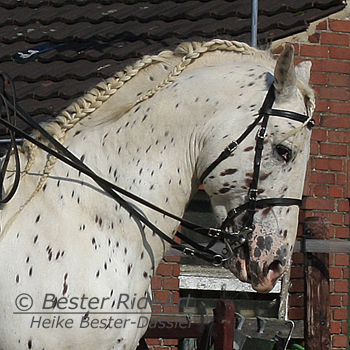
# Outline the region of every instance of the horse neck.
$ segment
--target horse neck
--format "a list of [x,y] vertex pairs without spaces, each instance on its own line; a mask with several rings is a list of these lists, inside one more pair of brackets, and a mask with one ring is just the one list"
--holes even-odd
[[171,115],[163,110],[161,92],[152,99],[136,106],[124,116],[116,121],[111,120],[91,127],[91,121],[86,128],[83,123],[77,126],[68,133],[65,145],[101,176],[123,188],[153,203],[178,215],[182,215],[186,205],[193,191],[197,187],[193,178],[196,159],[196,149],[194,128],[195,124],[193,118],[184,122],[184,118],[188,116],[188,112],[184,113],[178,112]]

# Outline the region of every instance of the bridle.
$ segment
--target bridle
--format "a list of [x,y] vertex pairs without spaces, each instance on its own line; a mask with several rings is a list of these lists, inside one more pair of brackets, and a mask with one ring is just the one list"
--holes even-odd
[[256,140],[254,160],[254,166],[252,180],[248,191],[247,202],[229,211],[226,218],[221,225],[222,230],[226,229],[233,220],[246,211],[244,226],[237,231],[239,246],[245,243],[248,234],[253,232],[254,228],[253,220],[257,209],[261,209],[274,206],[291,206],[296,205],[300,207],[302,203],[302,199],[292,198],[277,198],[257,199],[260,170],[262,155],[268,122],[270,116],[275,116],[282,117],[303,123],[309,128],[313,127],[315,123],[313,119],[309,116],[290,111],[272,109],[275,99],[275,89],[272,83],[257,117],[248,127],[236,140],[231,142],[224,150],[206,169],[202,174],[200,178],[202,184],[209,174],[221,163],[226,159],[231,156],[238,147],[248,136],[254,130],[257,125],[261,124],[256,136]]
[[[237,248],[245,242],[247,234],[253,230],[253,220],[256,209],[280,205],[284,206],[301,205],[301,200],[292,198],[277,198],[257,200],[258,184],[261,158],[268,120],[270,115],[279,116],[305,123],[311,128],[315,123],[310,117],[293,112],[271,109],[275,99],[274,88],[272,84],[270,88],[258,116],[238,139],[230,143],[214,162],[204,171],[201,177],[202,182],[215,167],[231,155],[239,145],[254,129],[262,121],[261,126],[257,134],[255,151],[253,180],[249,190],[249,201],[229,211],[228,215],[221,228],[215,228],[199,225],[179,217],[145,200],[99,176],[59,142],[17,105],[15,90],[11,79],[6,73],[0,73],[0,104],[5,106],[5,117],[0,119],[0,123],[8,129],[11,141],[0,173],[0,187],[2,187],[11,154],[15,154],[15,179],[12,188],[5,197],[0,199],[0,203],[7,203],[14,195],[19,184],[20,168],[17,145],[15,141],[16,137],[22,137],[63,162],[89,177],[97,184],[135,219],[156,234],[163,240],[167,242],[175,249],[192,256],[196,256],[210,262],[216,266],[221,266],[231,258],[232,247]],[[185,236],[180,231],[175,234],[189,245],[180,244],[168,236],[156,226],[140,211],[132,204],[120,196],[120,194],[166,216],[179,222],[181,226],[198,233],[211,238],[211,242],[205,246],[199,244]],[[48,140],[52,147],[46,145],[17,127],[15,123],[16,116],[32,128],[38,131]],[[247,219],[244,227],[237,232],[226,232],[227,223],[245,211],[247,211]],[[227,254],[219,254],[210,248],[219,240],[223,241],[226,246]],[[3,81],[7,81],[12,91],[12,97],[4,87]]]

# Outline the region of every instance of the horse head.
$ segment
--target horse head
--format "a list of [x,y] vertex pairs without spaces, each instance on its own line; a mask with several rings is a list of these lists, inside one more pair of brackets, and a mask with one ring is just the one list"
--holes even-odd
[[[281,54],[275,66],[273,75],[267,72],[265,74],[266,85],[265,100],[256,103],[261,107],[259,115],[245,115],[245,125],[223,153],[228,152],[226,159],[217,158],[213,163],[213,154],[227,143],[230,126],[227,120],[224,130],[216,132],[216,145],[209,141],[206,150],[210,160],[199,167],[204,187],[210,196],[217,219],[228,232],[234,232],[240,239],[239,244],[226,241],[226,246],[231,253],[227,266],[241,281],[250,282],[257,292],[268,292],[289,268],[297,232],[298,216],[309,154],[311,115],[314,105],[313,92],[308,86],[311,64],[305,61],[294,67],[294,49],[290,45]],[[240,106],[232,105],[237,114]],[[235,130],[231,129],[231,137]]]

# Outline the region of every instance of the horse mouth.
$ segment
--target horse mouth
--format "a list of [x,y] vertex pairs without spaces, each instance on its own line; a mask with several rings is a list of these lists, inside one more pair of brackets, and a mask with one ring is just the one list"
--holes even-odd
[[[285,272],[280,261],[274,260],[270,263],[263,261],[259,261],[250,259],[249,255],[240,253],[237,252],[238,256],[232,258],[228,263],[228,268],[239,280],[243,282],[250,283],[253,289],[259,293],[267,293],[271,291],[274,287],[278,280],[282,277]],[[242,247],[236,249],[238,250],[242,250]]]

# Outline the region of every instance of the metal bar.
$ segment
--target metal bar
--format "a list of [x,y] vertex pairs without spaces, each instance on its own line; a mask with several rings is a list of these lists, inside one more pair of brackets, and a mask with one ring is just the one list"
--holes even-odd
[[[0,143],[10,143],[11,141],[11,139],[0,139]],[[23,142],[26,140],[23,138],[16,138],[15,141],[19,143]]]
[[252,4],[251,27],[251,46],[256,47],[257,47],[257,39],[258,13],[258,0],[252,0]]
[[294,252],[322,253],[346,253],[350,254],[350,241],[344,240],[333,240],[311,239],[306,239],[303,241],[297,241],[294,248]]
[[[299,252],[322,253],[342,253],[346,254],[346,253],[350,254],[350,241],[346,240],[338,240],[332,239],[328,240],[316,239],[306,239],[302,240],[297,240],[294,247],[294,252]],[[172,248],[170,248],[166,251],[165,256],[176,256],[185,257],[186,255],[181,252],[176,250]],[[220,253],[224,247],[224,243],[218,242],[212,249]]]

